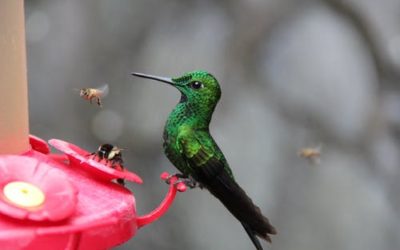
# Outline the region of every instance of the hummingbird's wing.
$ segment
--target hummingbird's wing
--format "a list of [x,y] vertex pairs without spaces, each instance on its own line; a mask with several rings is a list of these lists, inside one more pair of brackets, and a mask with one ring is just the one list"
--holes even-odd
[[201,175],[205,177],[206,179],[215,177],[222,172],[226,172],[231,179],[234,180],[232,172],[222,153],[218,147],[209,133],[204,131],[194,131],[190,129],[185,130],[181,130],[178,136],[178,140],[179,146],[187,163],[192,171]]
[[216,197],[221,201],[224,205],[242,224],[257,249],[263,249],[255,234],[270,242],[271,240],[268,234],[276,234],[275,228],[270,224],[268,219],[262,215],[261,210],[252,201],[243,189],[238,185],[234,179],[231,171],[222,153],[208,132],[188,130],[184,131],[178,135],[178,141],[179,147],[188,166],[191,171],[194,178],[202,184]]

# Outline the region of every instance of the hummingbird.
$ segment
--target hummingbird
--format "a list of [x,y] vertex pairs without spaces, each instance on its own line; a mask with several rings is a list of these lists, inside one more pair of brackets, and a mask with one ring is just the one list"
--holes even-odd
[[163,139],[163,146],[166,156],[180,172],[176,176],[189,182],[193,181],[206,189],[219,200],[242,225],[257,250],[263,249],[257,236],[271,243],[270,234],[277,234],[276,230],[262,213],[259,207],[255,205],[251,199],[235,180],[233,173],[224,155],[211,135],[209,130],[209,126],[215,108],[221,96],[221,90],[217,78],[205,71],[192,71],[175,78],[162,77],[138,73],[131,73],[135,76],[159,81],[173,86],[180,91],[181,97],[179,102],[169,115],[164,128]]

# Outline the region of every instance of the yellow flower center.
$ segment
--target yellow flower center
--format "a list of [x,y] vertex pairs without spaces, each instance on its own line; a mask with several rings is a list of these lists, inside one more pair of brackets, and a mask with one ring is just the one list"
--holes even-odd
[[33,208],[39,206],[44,203],[45,199],[45,195],[43,191],[39,188],[31,183],[19,181],[11,182],[4,186],[3,191],[4,196],[6,197],[8,201],[14,205],[25,208]]

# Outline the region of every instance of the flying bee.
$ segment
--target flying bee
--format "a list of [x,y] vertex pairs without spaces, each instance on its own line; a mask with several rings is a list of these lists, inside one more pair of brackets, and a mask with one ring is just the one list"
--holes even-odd
[[98,106],[101,107],[102,107],[101,98],[102,98],[108,95],[109,91],[108,83],[103,85],[97,88],[82,88],[78,90],[80,93],[80,97],[81,97],[86,100],[90,100],[89,101],[92,105],[92,100],[95,99]]
[[321,149],[321,145],[320,145],[316,147],[308,147],[300,149],[298,153],[298,156],[309,160],[310,162],[314,164],[318,164],[320,163]]
[[[118,169],[122,171],[124,170],[123,164],[122,153],[120,152],[124,149],[122,149],[110,144],[104,144],[100,145],[97,151],[90,154],[93,158],[93,159],[97,159],[100,162],[104,160],[105,160],[107,165],[109,164],[111,168]],[[122,185],[126,185],[123,179],[117,179],[117,182]]]

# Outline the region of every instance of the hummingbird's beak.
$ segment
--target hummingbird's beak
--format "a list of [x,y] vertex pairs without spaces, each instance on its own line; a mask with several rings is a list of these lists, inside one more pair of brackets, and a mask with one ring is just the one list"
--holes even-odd
[[131,74],[135,76],[141,77],[144,78],[151,79],[167,83],[167,84],[174,85],[174,83],[171,78],[155,76],[151,75],[144,74],[140,73],[132,72]]

